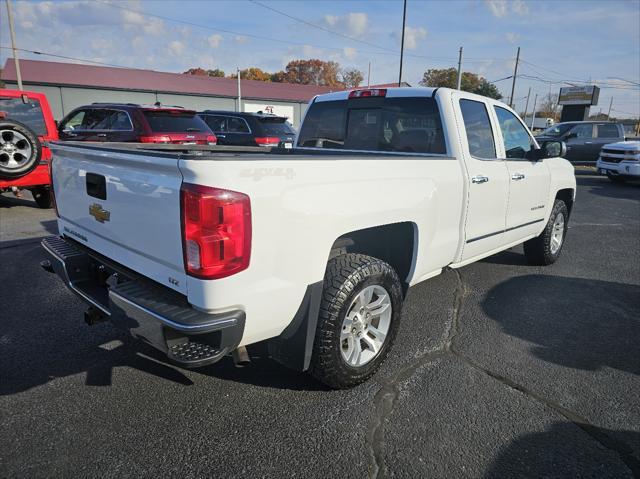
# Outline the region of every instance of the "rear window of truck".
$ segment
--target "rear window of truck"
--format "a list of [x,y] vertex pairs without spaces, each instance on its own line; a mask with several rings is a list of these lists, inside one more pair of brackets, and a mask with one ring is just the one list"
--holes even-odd
[[143,113],[149,125],[150,129],[154,132],[178,133],[183,132],[211,132],[206,123],[198,116],[194,113],[190,112],[172,111],[161,111],[145,110]]
[[298,146],[303,147],[370,151],[446,154],[446,147],[439,109],[434,99],[423,97],[408,97],[406,98],[368,98],[320,102],[313,103],[308,110],[299,135]]
[[45,120],[43,114],[39,100],[29,98],[27,102],[23,102],[22,98],[12,98],[0,97],[0,118],[4,118],[14,120],[23,123],[33,130],[39,136],[46,136],[47,132]]

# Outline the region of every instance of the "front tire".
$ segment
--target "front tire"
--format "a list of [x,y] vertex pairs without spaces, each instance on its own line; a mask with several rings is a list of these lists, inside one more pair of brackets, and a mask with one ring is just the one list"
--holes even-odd
[[622,176],[618,175],[607,174],[608,179],[613,182],[616,183],[625,183],[626,179]]
[[327,266],[310,370],[314,377],[331,388],[348,388],[364,382],[375,373],[387,356],[398,330],[403,299],[402,289],[399,278],[392,267],[379,259],[360,254],[343,254],[331,259]]
[[548,222],[543,232],[537,237],[527,241],[524,244],[524,251],[527,261],[531,265],[546,266],[554,263],[559,257],[563,247],[568,225],[568,209],[566,205],[562,200],[556,199]]

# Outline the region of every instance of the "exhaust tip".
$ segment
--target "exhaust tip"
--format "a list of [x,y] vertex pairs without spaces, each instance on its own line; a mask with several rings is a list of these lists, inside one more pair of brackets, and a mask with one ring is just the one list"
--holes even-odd
[[232,352],[232,356],[235,366],[239,368],[248,366],[251,362],[249,355],[245,346],[241,346]]

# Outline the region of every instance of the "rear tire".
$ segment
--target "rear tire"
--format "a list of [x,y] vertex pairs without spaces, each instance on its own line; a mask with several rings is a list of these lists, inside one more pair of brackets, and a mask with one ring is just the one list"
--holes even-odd
[[12,120],[0,120],[0,178],[5,179],[15,179],[24,176],[30,172],[39,164],[42,153],[42,146],[37,136],[32,130],[22,123]]
[[543,232],[537,237],[527,241],[524,244],[524,251],[527,261],[531,265],[546,266],[554,263],[560,255],[566,236],[568,221],[568,210],[566,205],[562,200],[556,199],[548,222]]
[[403,297],[400,280],[392,267],[379,259],[360,254],[343,254],[331,259],[327,266],[310,370],[314,377],[331,388],[348,388],[364,382],[373,375],[384,361],[393,343],[399,326]]
[[52,207],[52,195],[50,187],[40,186],[31,189],[31,192],[35,201],[39,208],[48,209]]

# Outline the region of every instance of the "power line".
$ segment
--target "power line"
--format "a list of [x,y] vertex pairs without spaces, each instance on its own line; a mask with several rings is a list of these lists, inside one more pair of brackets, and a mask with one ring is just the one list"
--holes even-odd
[[256,0],[249,0],[250,2],[281,15],[298,22],[340,37],[348,39],[352,41],[371,46],[383,50],[394,52],[394,50],[363,40],[341,33],[305,20],[294,16],[270,6]]
[[[97,0],[101,3],[125,11],[148,17],[156,18],[170,22],[182,24],[206,30],[219,32],[274,42],[299,46],[308,46],[322,49],[338,51],[343,51],[342,47],[331,47],[324,45],[317,45],[304,42],[298,42],[248,33],[219,28],[188,21],[147,12],[142,12],[134,10],[103,0]],[[435,57],[416,54],[405,53],[405,56],[430,60],[439,60],[453,63],[454,65],[457,60],[453,57]],[[384,55],[398,57],[400,53],[396,53],[392,50],[388,51],[374,51],[360,50],[361,53],[377,55]],[[471,57],[466,60],[467,63],[483,63],[488,61],[501,60],[507,60],[507,58],[483,58]],[[379,46],[373,45],[377,48],[384,48]]]

